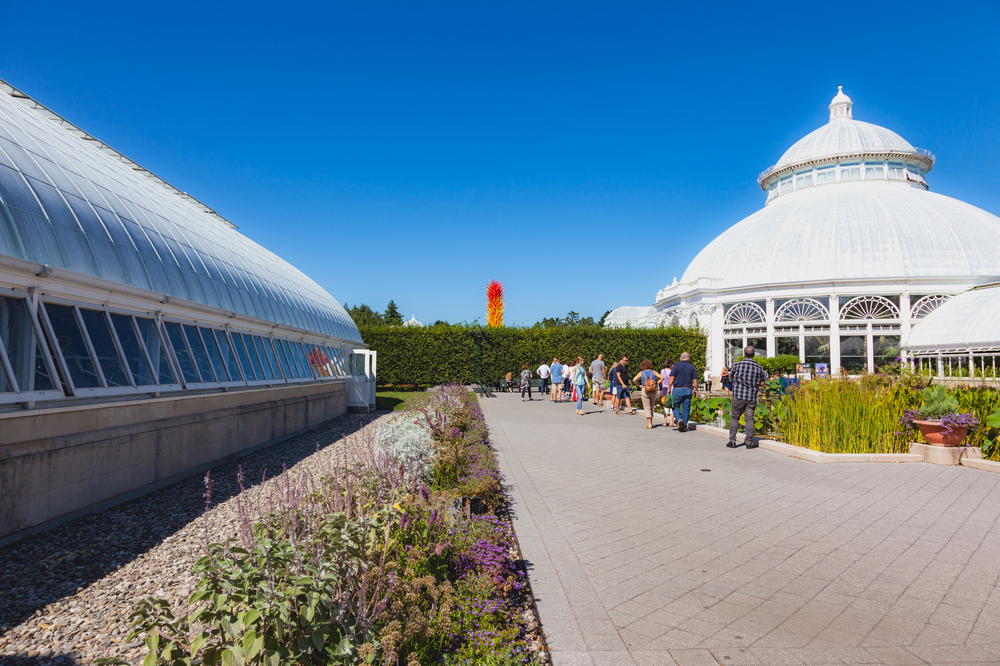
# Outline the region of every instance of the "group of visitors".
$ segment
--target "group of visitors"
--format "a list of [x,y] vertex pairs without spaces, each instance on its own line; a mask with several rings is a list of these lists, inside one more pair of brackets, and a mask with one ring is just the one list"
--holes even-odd
[[[519,376],[522,401],[532,401],[532,380],[535,373],[541,381],[541,391],[552,402],[576,402],[576,415],[585,415],[583,404],[589,394],[592,405],[603,406],[607,402],[615,415],[636,414],[632,399],[632,390],[638,390],[647,429],[654,428],[654,407],[659,404],[663,406],[663,427],[675,427],[680,432],[687,432],[692,399],[697,397],[699,388],[698,372],[691,362],[689,353],[683,352],[676,363],[668,359],[659,371],[654,369],[652,361],[645,359],[639,363],[639,371],[633,375],[629,372],[629,357],[624,355],[607,368],[602,353],[588,365],[582,356],[562,363],[559,358],[553,358],[550,364],[542,363],[533,373],[527,363],[523,365]],[[754,412],[759,388],[768,377],[764,369],[754,361],[755,349],[749,346],[744,349],[744,359],[726,369],[723,385],[733,392],[728,447],[735,447],[740,417],[745,416],[746,448],[754,448],[758,445],[754,433]],[[710,390],[711,378],[707,369],[703,376],[704,385]]]

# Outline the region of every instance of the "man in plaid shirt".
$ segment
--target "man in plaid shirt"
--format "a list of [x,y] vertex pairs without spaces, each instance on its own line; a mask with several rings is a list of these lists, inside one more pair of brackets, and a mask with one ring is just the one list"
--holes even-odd
[[747,449],[755,448],[759,445],[754,435],[754,413],[759,388],[767,378],[767,373],[760,365],[753,360],[755,352],[754,346],[747,346],[744,350],[744,359],[734,364],[731,369],[729,376],[732,382],[733,396],[731,410],[728,448],[738,447],[736,439],[741,413],[745,416],[745,442]]

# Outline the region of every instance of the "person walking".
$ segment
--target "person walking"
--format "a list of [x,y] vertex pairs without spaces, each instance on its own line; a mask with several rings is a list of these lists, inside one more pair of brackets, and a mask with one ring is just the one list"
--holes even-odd
[[661,388],[659,396],[659,401],[663,405],[664,423],[664,427],[674,427],[675,423],[673,412],[673,407],[672,396],[670,386],[670,376],[672,372],[673,363],[672,359],[668,359],[660,373],[661,379]]
[[549,366],[544,362],[537,368],[536,373],[541,381],[540,392],[543,396],[548,393],[550,376],[551,376],[551,371]]
[[611,382],[612,392],[615,397],[615,415],[622,415],[622,404],[624,400],[630,414],[636,413],[631,404],[629,387],[628,362],[628,356],[623,356],[615,367]]
[[696,369],[690,362],[690,355],[687,351],[680,355],[680,360],[672,369],[669,386],[674,404],[674,417],[677,423],[678,432],[686,432],[689,418],[692,398],[697,395],[698,382]]
[[590,369],[593,392],[591,398],[592,405],[600,405],[603,403],[603,397],[605,378],[605,365],[603,361],[603,354],[599,353],[594,361],[590,365]]
[[524,364],[520,373],[519,384],[520,382],[521,398],[523,403],[525,400],[525,393],[527,393],[527,400],[532,402],[531,387],[532,372],[529,368],[528,364]]
[[660,374],[652,370],[652,362],[645,358],[640,364],[640,372],[632,379],[632,383],[637,383],[640,387],[643,412],[646,419],[646,429],[653,429],[653,408],[655,400],[662,378]]
[[550,368],[551,378],[551,384],[550,401],[557,402],[561,401],[563,374],[563,367],[559,362],[559,358],[553,358]]
[[609,390],[603,394],[605,399],[609,401],[613,410],[617,411],[618,407],[617,394],[614,390],[614,383],[616,375],[616,369],[619,365],[619,361],[615,361],[608,372],[609,386]]
[[590,381],[587,374],[584,357],[578,357],[576,363],[572,381],[577,400],[576,414],[581,415],[585,415],[583,408],[583,404]]
[[731,409],[728,448],[734,448],[738,446],[736,439],[739,425],[740,415],[744,415],[745,433],[744,443],[748,449],[757,448],[758,442],[755,436],[755,426],[754,415],[759,387],[767,380],[767,374],[763,367],[753,360],[755,355],[755,348],[747,345],[744,349],[744,359],[734,364],[729,373],[732,384],[733,396]]

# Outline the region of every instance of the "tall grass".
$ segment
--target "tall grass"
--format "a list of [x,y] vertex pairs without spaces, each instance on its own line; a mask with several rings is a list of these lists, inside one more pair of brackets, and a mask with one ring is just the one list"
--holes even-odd
[[789,412],[781,424],[782,435],[787,443],[829,453],[889,453],[906,452],[913,436],[901,432],[900,417],[905,409],[913,408],[919,405],[919,394],[910,387],[899,383],[837,379],[824,379],[806,382],[785,399]]

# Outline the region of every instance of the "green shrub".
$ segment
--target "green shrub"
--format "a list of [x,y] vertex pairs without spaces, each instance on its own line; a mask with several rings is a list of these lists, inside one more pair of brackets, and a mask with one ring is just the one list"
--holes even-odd
[[793,355],[778,355],[774,357],[759,357],[754,359],[765,369],[769,375],[774,374],[785,374],[794,372],[799,361],[798,357]]
[[951,395],[949,393],[945,387],[938,385],[933,385],[922,390],[922,402],[919,410],[921,418],[930,419],[939,419],[948,414],[953,414],[959,410],[959,404],[958,399]]
[[705,363],[706,337],[698,330],[678,327],[653,329],[609,328],[590,326],[551,328],[529,328],[441,327],[415,328],[377,326],[360,328],[364,341],[378,352],[378,383],[382,386],[416,385],[429,386],[452,382],[466,384],[478,380],[493,382],[512,372],[515,378],[525,362],[532,370],[555,357],[566,359],[581,356],[590,361],[603,352],[607,364],[626,353],[634,363],[648,357],[657,366],[668,359],[677,359],[682,351],[689,352],[696,367],[703,371]]

